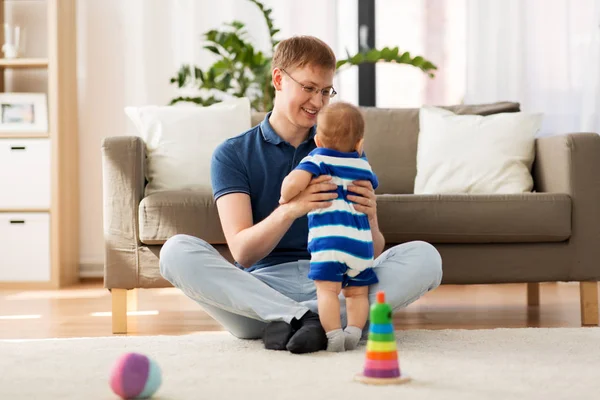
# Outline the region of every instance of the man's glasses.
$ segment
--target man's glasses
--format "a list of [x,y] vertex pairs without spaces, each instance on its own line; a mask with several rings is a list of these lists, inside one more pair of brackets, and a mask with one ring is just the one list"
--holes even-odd
[[283,72],[295,82],[300,85],[303,91],[307,93],[314,94],[316,94],[321,93],[324,98],[334,98],[337,93],[333,87],[321,89],[311,86],[302,84],[291,76],[288,72],[283,69],[282,70]]

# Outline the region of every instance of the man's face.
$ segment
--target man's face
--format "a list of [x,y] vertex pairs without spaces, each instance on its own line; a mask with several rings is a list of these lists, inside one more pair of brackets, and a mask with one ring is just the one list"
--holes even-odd
[[321,108],[329,103],[330,97],[321,92],[326,91],[333,86],[333,79],[335,71],[314,66],[309,65],[302,68],[284,69],[286,70],[275,69],[273,73],[273,82],[278,90],[277,95],[277,108],[284,113],[287,118],[293,125],[307,129],[313,126],[316,122],[317,115]]

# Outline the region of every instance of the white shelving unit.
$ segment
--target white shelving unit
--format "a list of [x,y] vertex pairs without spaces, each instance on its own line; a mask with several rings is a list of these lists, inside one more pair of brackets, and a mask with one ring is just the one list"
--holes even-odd
[[[0,289],[24,289],[59,288],[75,283],[79,278],[79,192],[76,69],[76,0],[43,0],[46,11],[46,31],[43,37],[28,37],[28,41],[47,40],[47,57],[38,58],[0,59],[0,90],[5,92],[5,77],[8,70],[30,69],[45,71],[47,76],[48,133],[0,132],[0,255]],[[0,0],[0,21],[4,24],[6,7],[10,1]],[[0,43],[3,43],[3,29],[0,29]]]

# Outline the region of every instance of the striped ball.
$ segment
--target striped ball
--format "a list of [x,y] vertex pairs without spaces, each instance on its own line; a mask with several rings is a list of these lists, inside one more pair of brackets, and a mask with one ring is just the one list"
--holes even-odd
[[110,385],[114,393],[124,399],[134,399],[151,397],[158,389],[162,383],[161,372],[159,367],[155,361],[142,354],[134,353],[126,353],[119,358],[113,367],[110,380]]

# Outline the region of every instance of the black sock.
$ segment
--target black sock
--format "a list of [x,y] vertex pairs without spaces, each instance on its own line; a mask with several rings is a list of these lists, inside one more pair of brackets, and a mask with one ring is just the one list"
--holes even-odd
[[263,334],[263,341],[266,349],[273,350],[286,350],[286,346],[294,331],[291,325],[283,321],[274,321],[268,323]]
[[318,315],[312,311],[308,311],[300,320],[292,319],[292,326],[296,331],[289,340],[286,347],[291,353],[309,353],[327,349],[327,336],[320,322]]

